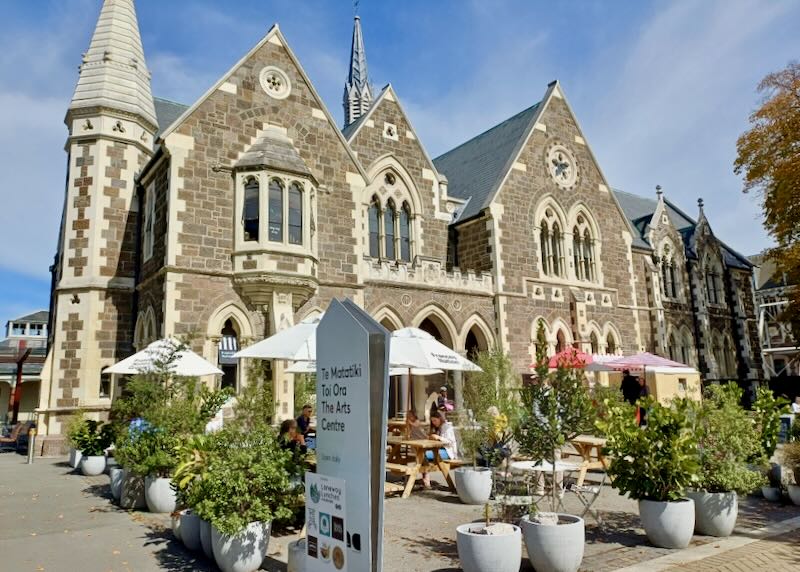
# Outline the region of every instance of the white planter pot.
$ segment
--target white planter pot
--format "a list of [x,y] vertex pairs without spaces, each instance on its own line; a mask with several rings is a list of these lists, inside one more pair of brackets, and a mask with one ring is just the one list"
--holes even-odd
[[185,547],[192,551],[197,551],[202,549],[200,536],[201,524],[201,520],[191,509],[187,509],[181,512],[180,521],[181,519],[181,539]]
[[123,479],[123,469],[119,467],[114,467],[109,470],[110,484],[110,489],[112,496],[115,501],[119,501],[121,495],[121,491]]
[[105,468],[105,456],[83,456],[81,463],[81,471],[84,476],[96,476],[102,474]]
[[518,572],[521,564],[522,551],[521,532],[519,527],[515,526],[513,534],[499,535],[485,535],[479,533],[485,528],[485,524],[479,523],[462,524],[457,527],[457,547],[461,566],[464,572]]
[[144,489],[147,506],[150,512],[157,513],[171,513],[175,511],[176,505],[176,492],[170,487],[171,482],[170,478],[148,476],[145,479],[145,484]]
[[144,479],[141,477],[132,473],[127,469],[123,469],[121,492],[119,504],[121,508],[138,510],[146,508],[146,502],[144,492]]
[[211,527],[210,523],[200,518],[199,534],[201,547],[204,554],[209,558],[214,558],[213,553],[211,536]]
[[736,492],[711,493],[703,491],[693,491],[686,493],[688,497],[694,501],[695,507],[695,530],[700,534],[717,537],[727,537],[731,535],[735,526],[738,513],[738,499]]
[[585,533],[585,524],[583,519],[579,517],[565,514],[559,514],[559,525],[544,525],[531,521],[528,514],[521,518],[520,524],[527,549],[528,556],[536,572],[576,572],[579,568],[584,555]]
[[69,464],[73,469],[77,469],[80,465],[82,457],[82,452],[74,448],[70,448],[69,459]]
[[794,505],[800,506],[800,485],[790,484],[788,487],[788,493],[791,500]]
[[664,548],[684,548],[688,546],[693,534],[695,518],[694,502],[688,498],[679,501],[665,502],[645,500],[638,500],[640,517],[643,527],[650,542],[656,546]]
[[211,535],[214,558],[220,569],[224,572],[254,572],[259,569],[266,556],[270,532],[270,523],[252,522],[242,531],[234,535],[226,535],[219,532],[214,526],[211,530]]
[[[287,572],[306,572],[306,558],[307,550],[306,539],[299,539],[299,540],[288,543],[288,559]],[[262,562],[262,568],[266,568],[263,564]]]
[[457,492],[462,503],[470,505],[483,505],[488,501],[491,495],[492,487],[492,472],[490,468],[478,467],[459,467],[452,471]]
[[778,487],[765,486],[761,487],[762,494],[767,501],[774,502],[779,502],[781,498],[781,491]]

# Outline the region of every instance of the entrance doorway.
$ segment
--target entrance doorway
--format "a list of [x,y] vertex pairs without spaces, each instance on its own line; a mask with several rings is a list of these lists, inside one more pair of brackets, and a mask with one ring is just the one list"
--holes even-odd
[[238,377],[239,369],[238,360],[232,356],[238,351],[238,334],[231,319],[227,319],[221,331],[221,338],[219,343],[218,362],[220,368],[223,372],[221,380],[221,388],[231,387],[236,392],[238,389]]

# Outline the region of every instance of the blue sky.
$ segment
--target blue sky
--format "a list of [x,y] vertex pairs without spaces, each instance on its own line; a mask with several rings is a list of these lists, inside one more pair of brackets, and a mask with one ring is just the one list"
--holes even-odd
[[[770,244],[761,227],[757,199],[741,194],[741,181],[732,174],[736,138],[747,126],[747,117],[759,102],[754,88],[762,77],[800,55],[800,2],[743,0],[619,1],[395,1],[362,0],[360,7],[371,79],[377,88],[393,83],[425,146],[435,156],[539,100],[550,80],[559,79],[607,178],[614,187],[651,196],[659,183],[669,197],[690,214],[696,213],[696,198],[702,196],[715,233],[743,254],[755,253]],[[48,305],[48,270],[55,249],[64,191],[66,129],[62,122],[77,78],[77,67],[88,44],[101,0],[3,0],[0,4],[0,187],[0,321]],[[284,0],[137,0],[137,8],[154,94],[190,104],[262,36],[277,21],[334,116],[341,120],[341,97],[352,30],[353,2]]]

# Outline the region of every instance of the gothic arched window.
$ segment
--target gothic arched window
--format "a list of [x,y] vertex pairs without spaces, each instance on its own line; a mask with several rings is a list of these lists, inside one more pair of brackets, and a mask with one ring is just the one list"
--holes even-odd
[[411,258],[411,238],[410,219],[411,219],[409,203],[404,203],[400,212],[399,223],[400,249],[400,261],[410,262]]
[[298,183],[292,183],[289,189],[288,198],[288,239],[290,244],[302,245],[303,241],[303,193],[302,189]]
[[577,216],[576,223],[572,230],[573,244],[573,262],[575,277],[578,280],[595,281],[596,277],[595,264],[595,242],[589,222],[585,214],[582,213]]
[[565,336],[562,330],[558,330],[556,337],[556,353],[559,353],[566,349],[567,345]]
[[576,226],[573,230],[573,263],[575,271],[575,275],[578,280],[583,280],[585,275],[583,265],[583,252],[582,237],[579,228]]
[[599,352],[599,342],[597,336],[593,331],[590,337],[591,354],[598,354]]
[[588,227],[584,229],[583,236],[583,262],[585,279],[591,281],[595,281],[596,277],[594,253],[594,241],[591,235]]
[[251,177],[246,183],[244,189],[243,211],[242,216],[244,228],[244,241],[259,241],[260,201],[260,186],[258,181],[255,177]]
[[613,334],[609,332],[606,339],[606,353],[612,355],[617,353],[617,347],[616,340]]
[[396,212],[393,202],[390,200],[384,213],[385,254],[385,257],[391,260],[395,259],[395,236]]
[[373,197],[369,207],[368,217],[369,237],[369,255],[374,258],[380,258],[380,234],[381,220],[380,204],[377,197]]
[[562,276],[563,265],[562,254],[562,240],[560,227],[556,221],[552,226],[551,241],[551,268],[553,276]]
[[551,246],[549,229],[547,223],[543,222],[541,225],[540,234],[541,257],[542,271],[543,274],[548,275],[551,273],[550,260],[551,260],[550,247]]
[[273,242],[283,242],[283,224],[284,220],[283,211],[283,196],[284,186],[282,182],[277,179],[272,179],[269,184],[268,209],[268,222],[269,240]]
[[678,356],[679,349],[676,343],[675,337],[673,333],[670,333],[667,344],[668,348],[669,359],[676,361],[679,359]]

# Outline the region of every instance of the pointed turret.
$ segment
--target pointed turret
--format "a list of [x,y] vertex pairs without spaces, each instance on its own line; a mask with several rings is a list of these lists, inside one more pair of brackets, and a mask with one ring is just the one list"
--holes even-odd
[[104,0],[103,4],[89,48],[83,56],[79,71],[79,79],[69,108],[71,113],[78,109],[99,107],[127,112],[141,117],[155,127],[157,123],[150,83],[150,74],[147,69],[133,0]]
[[345,86],[343,99],[345,126],[349,125],[367,112],[372,101],[372,91],[368,76],[366,56],[359,15],[355,17],[348,79]]

